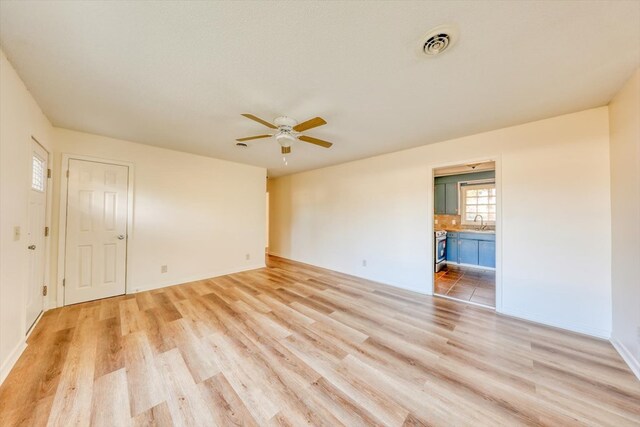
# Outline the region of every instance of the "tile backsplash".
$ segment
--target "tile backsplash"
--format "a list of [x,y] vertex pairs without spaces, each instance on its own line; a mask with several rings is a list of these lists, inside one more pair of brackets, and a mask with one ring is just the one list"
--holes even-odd
[[[436,229],[452,228],[459,228],[461,221],[461,215],[435,215],[433,218],[439,222],[435,226]],[[455,220],[455,224],[452,222]]]
[[[465,229],[476,228],[480,224],[478,221],[477,225],[469,225],[461,226],[461,215],[435,215],[433,219],[438,221],[438,223],[433,225],[435,230],[448,229]],[[485,228],[489,230],[495,229],[495,225],[490,225]],[[456,223],[453,224],[454,219]]]

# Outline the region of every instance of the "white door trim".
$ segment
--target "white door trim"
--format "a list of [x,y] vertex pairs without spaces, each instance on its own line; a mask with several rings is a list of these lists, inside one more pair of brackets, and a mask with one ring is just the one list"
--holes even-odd
[[[431,179],[428,185],[433,186],[435,175],[435,169],[454,166],[492,161],[495,161],[495,185],[497,196],[496,210],[497,214],[495,226],[496,242],[496,287],[495,308],[496,312],[502,312],[502,297],[503,293],[502,278],[503,265],[502,260],[502,181],[501,171],[502,164],[500,155],[494,155],[477,158],[460,159],[444,163],[434,164],[428,166]],[[435,197],[434,190],[431,188],[431,196],[428,201],[428,229],[430,241],[433,241],[434,229],[434,218],[435,214],[434,207]],[[434,295],[434,276],[435,272],[434,259],[434,245],[430,244],[430,274],[429,278],[431,286],[429,288]]]
[[69,168],[69,160],[81,160],[128,167],[128,181],[127,196],[128,200],[127,223],[127,246],[126,257],[125,294],[129,293],[130,278],[131,270],[129,267],[132,261],[132,253],[130,243],[134,233],[133,223],[134,205],[134,163],[125,161],[106,159],[89,156],[63,153],[62,157],[60,173],[60,188],[58,250],[58,261],[56,295],[57,308],[64,306],[64,292],[63,281],[65,277],[66,253],[66,230],[67,216],[68,182],[67,172]]

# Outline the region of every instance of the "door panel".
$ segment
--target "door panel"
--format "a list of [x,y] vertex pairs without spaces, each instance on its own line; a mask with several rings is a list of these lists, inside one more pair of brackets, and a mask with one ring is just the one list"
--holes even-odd
[[495,263],[496,259],[495,252],[495,241],[479,241],[479,265],[489,267],[495,268]]
[[458,215],[458,190],[457,183],[446,183],[445,186],[445,202],[446,206],[445,208],[446,214],[453,215]]
[[103,163],[71,159],[69,165],[67,212],[67,227],[65,273],[65,305],[123,294],[126,288],[127,215],[128,209],[128,167]]
[[458,254],[460,263],[463,264],[478,265],[478,241],[476,240],[459,239],[459,252]]
[[31,188],[29,196],[27,244],[29,255],[29,282],[27,287],[26,310],[26,323],[29,328],[42,312],[44,303],[43,288],[45,284],[45,236],[46,214],[48,153],[38,142],[32,141],[31,172]]
[[445,205],[445,184],[435,184],[434,189],[435,194],[434,201],[435,214],[446,214]]
[[458,239],[454,238],[447,238],[446,257],[447,261],[452,261],[450,262],[458,263]]

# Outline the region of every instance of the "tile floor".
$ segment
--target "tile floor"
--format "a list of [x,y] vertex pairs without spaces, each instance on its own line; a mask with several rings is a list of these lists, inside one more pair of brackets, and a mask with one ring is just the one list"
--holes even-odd
[[495,271],[452,265],[448,265],[435,275],[435,293],[439,295],[444,295],[465,301],[469,301],[493,307],[495,307]]

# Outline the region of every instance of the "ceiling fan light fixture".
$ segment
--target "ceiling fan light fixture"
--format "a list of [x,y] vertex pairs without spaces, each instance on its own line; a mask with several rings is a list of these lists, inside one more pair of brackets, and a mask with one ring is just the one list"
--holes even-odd
[[279,144],[284,148],[290,148],[290,147],[292,143],[296,138],[292,135],[288,133],[281,133],[276,135],[276,139]]
[[277,129],[277,133],[273,134],[266,134],[236,139],[236,145],[245,147],[244,141],[274,137],[281,147],[281,152],[283,156],[283,160],[286,166],[286,159],[284,155],[291,153],[291,147],[294,141],[299,141],[311,144],[325,148],[330,148],[333,144],[330,142],[302,134],[305,131],[327,124],[327,123],[322,117],[315,117],[300,123],[290,117],[282,116],[276,118],[273,124],[254,115],[247,113],[241,115],[272,129]]

